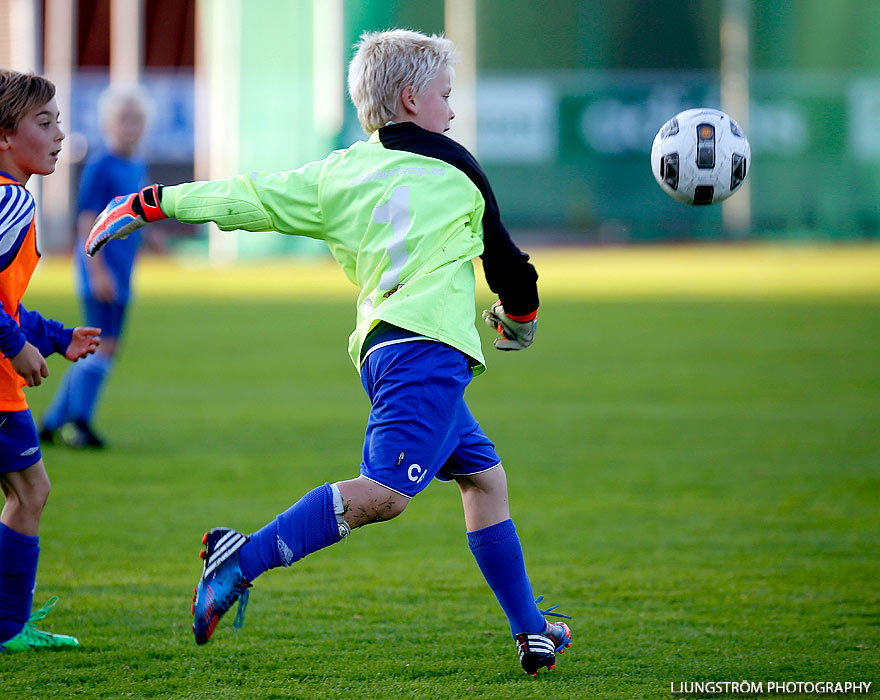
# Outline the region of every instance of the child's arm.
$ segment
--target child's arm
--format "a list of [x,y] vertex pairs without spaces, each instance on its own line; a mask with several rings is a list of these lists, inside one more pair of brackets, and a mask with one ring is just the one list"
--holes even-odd
[[8,358],[14,370],[25,379],[27,386],[36,386],[41,384],[43,378],[48,376],[48,367],[41,353],[37,348],[27,341],[25,334],[13,317],[0,305],[0,350],[6,358]]
[[94,352],[100,343],[99,333],[100,329],[89,327],[66,328],[58,321],[43,318],[39,312],[27,310],[24,306],[20,304],[19,311],[22,332],[26,337],[27,342],[35,347],[44,358],[55,352],[63,355],[69,360],[74,361]]
[[484,271],[490,289],[498,294],[499,300],[489,309],[484,310],[482,314],[484,321],[500,335],[492,342],[496,348],[503,351],[524,350],[532,345],[536,330],[536,319],[538,307],[537,274],[527,255],[518,249],[498,217],[496,222],[484,220],[484,252],[482,256]]
[[113,199],[98,217],[86,242],[86,252],[93,256],[108,240],[125,237],[148,223],[170,217],[185,223],[196,224],[214,221],[221,230],[272,231],[318,238],[323,238],[322,212],[318,200],[318,182],[324,161],[314,161],[296,170],[276,173],[252,173],[219,180],[186,183],[172,186],[150,185],[139,192]]
[[520,322],[529,322],[535,318],[539,304],[537,288],[538,275],[527,254],[523,253],[516,245],[502,222],[494,197],[489,189],[490,196],[486,198],[486,209],[483,219],[484,252],[481,256],[485,275],[489,288],[498,295],[508,316]]
[[485,210],[482,222],[483,227],[484,251],[481,257],[488,285],[500,298],[491,309],[485,310],[482,315],[487,324],[501,335],[493,343],[497,349],[506,351],[526,349],[533,343],[536,327],[536,317],[539,304],[537,288],[537,273],[528,256],[517,247],[501,220],[499,209],[491,188],[483,174],[482,190],[485,202]]
[[25,379],[27,386],[38,386],[49,373],[44,357],[55,352],[63,353],[67,359],[74,361],[94,352],[100,342],[98,329],[83,327],[72,329],[66,329],[59,322],[45,319],[37,312],[28,310],[21,305],[19,307],[20,326],[6,311],[0,302],[0,350],[9,360],[14,370]]
[[19,325],[11,315],[7,313],[1,302],[0,304],[0,349],[5,357],[10,358],[16,356],[22,349],[28,340]]
[[484,312],[484,318],[489,325],[497,330],[501,336],[493,344],[500,350],[520,350],[529,347],[533,340],[536,326],[535,321],[539,304],[537,288],[537,274],[527,255],[518,248],[502,222],[497,201],[487,178],[476,159],[462,146],[443,136],[435,135],[422,140],[418,146],[418,152],[448,162],[467,175],[482,195],[482,206],[475,210],[472,226],[482,228],[483,248],[481,255],[485,277],[490,288],[499,298],[499,303]]

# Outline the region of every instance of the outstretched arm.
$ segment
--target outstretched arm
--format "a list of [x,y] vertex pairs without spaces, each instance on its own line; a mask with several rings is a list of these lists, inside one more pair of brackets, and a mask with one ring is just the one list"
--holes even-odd
[[108,240],[125,237],[148,223],[166,218],[174,218],[181,222],[195,224],[214,221],[221,230],[271,231],[320,238],[324,236],[318,184],[324,161],[315,161],[295,170],[276,173],[253,173],[217,180],[186,183],[171,186],[151,185],[137,193],[117,198],[111,201],[96,221],[86,243],[86,252],[93,256]]
[[101,247],[114,238],[124,238],[147,224],[167,218],[167,216],[160,207],[162,185],[155,184],[144,188],[139,192],[113,198],[97,218],[86,241],[86,252],[90,257],[99,251]]

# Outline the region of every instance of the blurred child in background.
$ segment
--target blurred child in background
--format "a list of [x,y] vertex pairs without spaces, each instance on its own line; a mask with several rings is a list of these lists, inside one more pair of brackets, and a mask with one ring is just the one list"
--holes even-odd
[[75,248],[75,265],[78,293],[84,318],[88,324],[102,329],[102,343],[97,353],[67,372],[43,418],[40,435],[44,443],[53,443],[57,440],[74,447],[103,448],[105,442],[93,430],[93,421],[101,391],[112,369],[122,332],[129,303],[132,271],[141,240],[139,233],[108,245],[102,257],[92,258],[85,255],[83,243],[96,217],[108,200],[144,186],[147,181],[147,165],[137,154],[148,118],[148,104],[142,92],[134,87],[111,87],[102,94],[98,105],[106,146],[92,157],[83,169],[77,200],[77,244]]

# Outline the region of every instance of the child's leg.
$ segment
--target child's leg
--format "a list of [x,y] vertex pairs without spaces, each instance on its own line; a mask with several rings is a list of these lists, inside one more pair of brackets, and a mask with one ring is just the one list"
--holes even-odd
[[539,634],[545,631],[546,621],[536,605],[531,585],[526,570],[521,546],[513,522],[509,517],[506,478],[501,464],[493,468],[475,475],[456,477],[462,496],[469,546],[486,580],[508,618],[512,634],[531,633]]
[[[445,429],[451,418],[449,408],[459,401],[471,373],[462,353],[437,343],[410,342],[377,350],[366,362],[362,381],[373,404],[366,432],[363,452],[362,475],[354,479],[316,488],[251,536],[240,549],[239,560],[242,575],[249,582],[272,567],[287,566],[313,552],[336,542],[351,529],[392,518],[403,512],[410,498],[427,484],[451,447],[451,433]],[[443,379],[433,381],[426,371],[438,365],[442,368],[436,373]],[[415,417],[410,409],[415,404],[422,412]],[[412,445],[408,451],[401,451],[400,445]]]
[[0,523],[17,532],[29,536],[37,536],[41,515],[50,491],[50,483],[42,459],[36,463],[19,471],[0,473],[0,484],[6,500],[0,516]]
[[78,361],[67,371],[42,420],[42,429],[56,430],[66,423],[76,421],[90,423],[102,388],[113,366],[113,357],[100,350],[94,354]]
[[69,371],[67,376],[70,376],[70,392],[68,406],[67,419],[73,421],[81,421],[87,424],[91,423],[101,391],[112,369],[114,361],[112,355],[100,350],[94,354],[78,361]]
[[64,424],[70,420],[70,413],[71,391],[75,376],[78,363],[72,366],[64,375],[59,386],[54,395],[42,419],[42,428],[53,431],[58,429]]
[[31,612],[39,553],[38,529],[41,513],[49,492],[49,482],[42,460],[21,471],[0,473],[0,484],[6,499],[0,518],[0,643],[12,638],[22,629]]
[[[219,527],[205,534],[204,571],[194,591],[193,610],[196,642],[203,645],[210,639],[219,620],[236,601],[240,602],[237,619],[242,619],[250,583],[268,569],[292,563],[309,554],[334,543],[356,527],[393,518],[404,510],[409,499],[425,487],[453,448],[456,436],[450,428],[449,407],[460,399],[471,374],[464,354],[440,343],[415,341],[398,343],[376,349],[365,361],[362,380],[373,405],[365,436],[360,478],[318,487],[247,539],[239,532]],[[419,411],[414,413],[411,406],[419,406]]]
[[[337,485],[325,484],[309,492],[295,504],[248,538],[236,531],[226,528],[216,528],[207,533],[203,541],[204,572],[194,591],[193,604],[193,629],[198,645],[209,641],[220,619],[237,600],[239,608],[235,624],[241,626],[251,583],[257,577],[271,568],[290,565],[309,554],[338,542],[354,527],[391,518],[403,510],[408,499],[397,494],[404,503],[388,505],[391,501],[376,490],[389,491],[360,477]],[[347,521],[346,506],[359,515]],[[365,499],[364,493],[374,495]]]
[[331,486],[325,483],[306,494],[292,506],[250,536],[249,540],[240,548],[239,559],[242,574],[249,583],[267,570],[281,566],[288,566],[311,553],[337,542],[340,538],[333,502],[334,496]]
[[102,390],[113,369],[117,348],[124,326],[127,310],[127,303],[115,302],[102,302],[87,296],[81,300],[87,324],[101,329],[101,344],[97,352],[75,363],[68,373],[71,377],[69,400],[66,420],[61,422],[73,421],[91,425]]
[[402,512],[408,499],[362,477],[332,485],[325,484],[309,492],[290,508],[253,534],[240,550],[239,561],[243,577],[250,582],[269,569],[290,565],[309,554],[336,543],[351,530],[366,524],[391,518]]

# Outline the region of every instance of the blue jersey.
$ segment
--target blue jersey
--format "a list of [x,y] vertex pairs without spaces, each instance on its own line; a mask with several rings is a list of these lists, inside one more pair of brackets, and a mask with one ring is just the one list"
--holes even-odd
[[[100,213],[112,198],[137,191],[147,184],[147,166],[143,160],[123,157],[104,151],[87,163],[82,172],[77,202],[77,212],[90,211]],[[129,299],[132,268],[141,240],[139,233],[134,233],[125,239],[110,241],[102,251],[103,261],[110,270],[115,284],[118,302],[125,303]],[[88,275],[84,260],[85,254],[82,245],[76,245],[79,284],[78,289],[81,296],[88,296]]]

